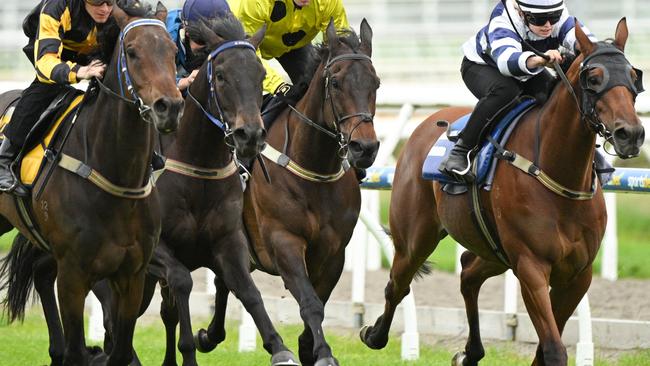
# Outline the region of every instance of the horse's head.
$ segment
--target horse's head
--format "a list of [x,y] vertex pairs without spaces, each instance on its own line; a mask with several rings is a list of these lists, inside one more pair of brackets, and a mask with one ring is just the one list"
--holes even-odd
[[351,165],[358,168],[367,168],[373,163],[380,145],[374,130],[373,120],[375,113],[376,92],[379,86],[379,80],[371,61],[372,43],[372,30],[365,18],[360,24],[360,39],[352,32],[338,35],[332,20],[327,28],[328,56],[324,58],[323,75],[325,79],[325,102],[324,119],[334,121],[336,129],[342,132],[343,139],[347,142],[349,151],[348,158]]
[[637,94],[643,91],[642,80],[642,72],[631,65],[623,53],[628,34],[626,19],[622,18],[617,25],[615,37],[612,43],[602,42],[592,43],[582,30],[576,21],[576,37],[579,44],[582,57],[576,60],[569,71],[574,81],[578,80],[582,93],[581,97],[582,103],[581,107],[587,121],[594,130],[605,137],[613,146],[618,156],[625,159],[637,156],[644,141],[645,135],[643,127],[635,109],[635,101]]
[[129,7],[142,7],[141,2],[131,1],[126,1],[124,10],[115,5],[113,15],[121,31],[118,41],[117,72],[122,95],[130,94],[132,99],[139,108],[143,118],[152,122],[160,132],[170,132],[176,129],[183,110],[184,101],[177,87],[175,77],[175,60],[177,49],[167,32],[164,23],[167,13],[166,9],[159,1],[155,14],[155,19],[143,19],[138,16],[132,16]]
[[209,96],[208,105],[209,113],[216,113],[223,123],[222,127],[226,135],[226,143],[231,144],[236,150],[238,158],[253,158],[264,148],[266,134],[260,114],[260,108],[262,97],[262,82],[266,73],[255,51],[263,39],[266,30],[265,26],[248,40],[241,24],[232,14],[223,17],[190,25],[187,29],[192,38],[206,44],[210,52],[204,64]]

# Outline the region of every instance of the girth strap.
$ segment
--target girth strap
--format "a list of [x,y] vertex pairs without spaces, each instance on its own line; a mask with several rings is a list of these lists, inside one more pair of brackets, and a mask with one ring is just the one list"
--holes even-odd
[[229,164],[222,168],[210,169],[193,166],[179,161],[167,158],[165,162],[165,170],[194,178],[212,180],[220,180],[231,176],[238,171],[238,167],[234,160],[231,160]]
[[349,163],[344,159],[340,168],[339,171],[333,174],[323,175],[309,170],[302,167],[292,160],[286,155],[278,151],[268,144],[267,143],[265,148],[261,153],[264,157],[285,168],[295,175],[309,181],[326,183],[338,181],[346,172],[350,168]]
[[112,183],[98,172],[84,163],[64,153],[61,153],[61,158],[58,164],[60,167],[78,175],[83,178],[88,180],[104,191],[114,196],[130,199],[142,199],[148,197],[152,191],[154,184],[152,177],[150,176],[146,185],[139,188],[130,188],[118,186]]

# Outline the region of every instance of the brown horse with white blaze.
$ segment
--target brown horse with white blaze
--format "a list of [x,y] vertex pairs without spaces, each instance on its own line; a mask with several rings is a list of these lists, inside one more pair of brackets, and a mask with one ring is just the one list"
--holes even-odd
[[569,85],[560,82],[544,106],[531,109],[522,119],[505,146],[507,150],[537,163],[539,169],[569,191],[582,193],[579,199],[570,194],[560,195],[547,188],[532,174],[528,174],[502,161],[497,166],[491,192],[480,190],[480,200],[487,222],[500,242],[505,260],[499,259],[474,221],[471,194],[451,195],[443,192],[441,183],[426,181],[420,176],[423,162],[432,145],[446,130],[434,122],[439,120],[454,121],[472,110],[465,108],[446,108],[427,118],[414,132],[404,148],[396,168],[390,211],[390,224],[396,250],[389,281],[385,290],[385,309],[374,325],[361,331],[362,341],[371,348],[380,349],[386,345],[390,326],[397,305],[408,293],[411,280],[442,238],[448,234],[468,249],[462,256],[461,292],[464,297],[470,333],[464,350],[454,357],[452,365],[476,365],[484,356],[479,330],[478,295],[481,286],[487,278],[498,275],[511,268],[520,281],[523,299],[539,338],[539,343],[533,365],[567,365],[567,351],[560,338],[565,324],[588,289],[592,276],[592,265],[604,234],[607,218],[602,191],[598,186],[592,192],[594,148],[597,134],[601,134],[613,145],[618,157],[625,158],[636,156],[644,139],[644,131],[634,107],[635,97],[642,89],[639,71],[633,68],[623,54],[628,35],[627,22],[623,18],[618,25],[613,43],[592,43],[578,26],[576,36],[582,52],[567,71]]

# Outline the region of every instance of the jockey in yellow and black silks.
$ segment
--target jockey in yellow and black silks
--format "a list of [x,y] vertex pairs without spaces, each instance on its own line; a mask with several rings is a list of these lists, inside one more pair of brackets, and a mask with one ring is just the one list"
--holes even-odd
[[[17,182],[9,167],[24,144],[26,136],[37,121],[39,117],[59,93],[70,84],[76,83],[83,79],[102,76],[106,66],[97,60],[89,63],[87,56],[97,48],[97,25],[107,22],[111,14],[115,0],[44,0],[27,16],[22,27],[29,40],[28,45],[23,49],[35,67],[36,78],[23,92],[10,121],[4,131],[5,137],[0,148],[0,191],[11,191],[17,186]],[[23,187],[21,192],[16,193],[26,194]]]
[[[302,76],[309,75],[314,71],[305,69],[312,63],[307,62],[315,51],[312,42],[320,32],[324,33],[332,17],[337,30],[349,29],[349,25],[342,0],[228,0],[231,10],[243,24],[247,34],[253,34],[265,24],[267,27],[265,36],[259,48],[259,53],[267,73],[263,85],[264,91],[272,95],[281,95],[283,98],[275,98],[266,104],[265,109],[272,113],[271,109],[281,111],[283,102],[295,103],[306,90],[307,85],[297,85],[301,80]],[[277,71],[266,60],[276,58],[280,64],[287,73],[293,84],[287,83]],[[276,115],[277,113],[264,114],[265,123],[269,122],[269,115]]]

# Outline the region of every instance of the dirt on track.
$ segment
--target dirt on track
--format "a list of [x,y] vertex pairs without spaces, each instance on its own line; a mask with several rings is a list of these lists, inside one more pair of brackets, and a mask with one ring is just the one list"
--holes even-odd
[[[650,321],[650,280],[623,279],[614,282],[594,277],[588,294],[591,308],[592,317]],[[416,305],[464,308],[463,300],[459,290],[459,277],[455,274],[438,271],[434,271],[428,275],[412,284]],[[503,310],[504,284],[504,275],[489,279],[483,286],[479,298],[479,308],[485,310]],[[367,303],[384,303],[384,289],[389,277],[389,270],[367,271],[366,276],[365,298]],[[256,283],[263,296],[292,296],[284,287],[281,278],[257,271],[252,274]],[[351,293],[352,273],[345,271],[332,295],[330,300],[350,301]],[[518,311],[525,312],[525,307],[519,295]]]

